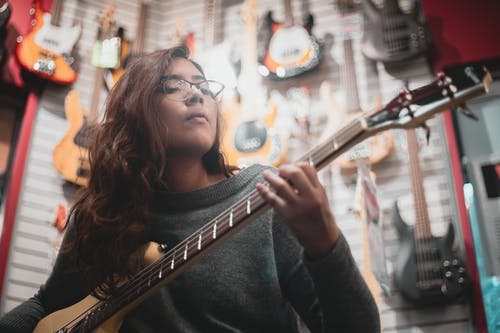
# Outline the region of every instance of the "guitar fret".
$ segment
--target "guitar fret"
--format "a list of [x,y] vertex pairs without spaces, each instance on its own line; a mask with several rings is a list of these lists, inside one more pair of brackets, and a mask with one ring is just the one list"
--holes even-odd
[[247,215],[250,215],[251,213],[251,201],[249,197],[247,200],[246,211]]
[[197,249],[200,250],[201,250],[202,240],[202,233],[201,231],[198,237]]
[[171,264],[170,268],[172,269],[170,270],[173,270],[175,266],[175,252],[172,257]]
[[233,225],[233,209],[232,207],[230,212],[229,219],[229,226],[232,227]]
[[216,220],[213,227],[212,238],[215,239],[216,239],[217,235],[217,222]]
[[162,266],[160,263],[160,267],[158,277],[160,280],[162,277]]
[[311,155],[309,155],[308,160],[308,164],[313,167],[314,167],[315,164]]
[[188,244],[188,242],[186,242],[185,248],[183,256],[184,261],[185,260],[187,260]]

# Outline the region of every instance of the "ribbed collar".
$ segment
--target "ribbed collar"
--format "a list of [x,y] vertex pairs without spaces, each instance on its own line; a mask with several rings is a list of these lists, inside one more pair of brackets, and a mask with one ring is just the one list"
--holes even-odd
[[252,165],[242,170],[235,175],[223,181],[205,188],[188,192],[173,192],[166,190],[155,190],[154,195],[153,208],[155,211],[162,210],[176,210],[191,209],[197,207],[206,207],[217,203],[233,195],[239,191],[249,182],[256,178],[267,167],[260,165]]

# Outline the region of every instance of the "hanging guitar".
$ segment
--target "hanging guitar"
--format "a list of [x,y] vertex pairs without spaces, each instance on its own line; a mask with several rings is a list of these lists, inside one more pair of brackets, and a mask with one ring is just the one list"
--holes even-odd
[[276,105],[270,105],[265,114],[260,114],[259,110],[265,109],[264,93],[260,91],[259,77],[257,70],[257,36],[256,31],[257,13],[255,0],[246,0],[245,7],[240,14],[245,26],[244,30],[245,40],[242,58],[241,73],[239,79],[238,90],[230,101],[225,100],[222,106],[222,113],[224,124],[224,128],[222,140],[222,150],[227,158],[229,164],[236,165],[241,167],[257,163],[277,166],[285,160],[287,152],[287,141],[282,131],[275,127],[275,122],[278,116],[278,111]]
[[60,22],[63,0],[55,0],[52,7],[52,13],[43,13],[41,6],[40,0],[35,0],[33,4],[32,17],[33,28],[30,33],[23,37],[16,47],[16,56],[19,63],[22,68],[35,75],[58,84],[65,85],[73,83],[77,77],[77,73],[72,67],[74,60],[72,53],[75,46],[80,37],[81,31],[81,27],[78,25],[71,27],[61,27]]
[[143,52],[144,44],[144,38],[146,27],[147,15],[149,8],[149,2],[153,0],[143,0],[140,6],[136,34],[136,39],[131,48],[129,43],[125,38],[125,33],[123,28],[119,28],[118,36],[121,40],[120,47],[120,61],[117,68],[106,69],[104,76],[106,87],[111,90],[112,88],[123,74],[127,66],[132,60]]
[[366,57],[376,61],[387,62],[398,62],[407,60],[423,54],[428,51],[431,45],[431,38],[429,30],[425,24],[420,4],[418,1],[413,1],[413,7],[410,12],[405,12],[400,8],[398,0],[385,0],[381,9],[371,0],[362,0],[364,21],[364,26],[362,51]]
[[454,238],[454,231],[453,226],[450,222],[447,234],[443,237],[436,237],[432,236],[423,183],[423,175],[418,158],[419,147],[416,134],[414,129],[408,129],[407,134],[409,161],[409,167],[415,212],[415,224],[413,228],[408,226],[403,220],[400,215],[397,203],[394,204],[392,215],[392,222],[396,229],[400,238],[400,247],[394,270],[394,281],[404,297],[418,304],[439,304],[450,303],[465,295],[470,283],[464,263],[457,256],[452,249]]
[[312,14],[308,13],[303,27],[294,23],[294,19],[291,0],[284,0],[285,16],[285,22],[278,22],[273,19],[273,15],[270,10],[265,17],[265,25],[270,36],[265,53],[261,61],[263,67],[260,72],[266,76],[275,79],[284,79],[296,76],[302,74],[315,68],[319,65],[321,58],[320,46],[316,39],[312,34],[312,29],[314,20]]
[[[332,91],[331,84],[327,82],[323,82],[320,88],[321,98],[329,104],[333,106],[332,111],[328,113],[328,120],[324,130],[326,135],[339,127],[351,118],[364,111],[361,107],[358,90],[356,67],[353,44],[358,35],[361,35],[361,18],[357,11],[357,6],[353,0],[337,0],[337,7],[341,15],[343,30],[341,35],[343,50],[343,55],[340,66],[340,78],[343,94],[342,103],[338,103],[333,96]],[[385,131],[374,136],[368,140],[361,142],[348,151],[333,162],[342,169],[348,169],[352,170],[357,168],[356,160],[361,159],[368,165],[373,165],[381,161],[388,156],[392,152],[394,144],[394,139],[391,131]],[[374,107],[379,107],[382,105],[377,105]],[[382,104],[378,102],[375,104]]]
[[[117,332],[126,315],[161,287],[171,281],[213,248],[221,244],[231,236],[270,208],[255,189],[243,198],[226,209],[200,229],[164,253],[158,244],[152,242],[147,244],[145,260],[149,265],[119,287],[117,291],[102,301],[90,295],[71,306],[48,315],[39,322],[33,333],[64,332],[90,332],[97,328],[107,332]],[[319,170],[328,164],[351,146],[379,132],[392,128],[410,128],[420,126],[428,119],[448,108],[463,105],[467,100],[485,93],[491,82],[491,76],[482,68],[468,66],[460,71],[455,71],[448,75],[440,74],[435,82],[412,91],[404,91],[387,105],[376,112],[353,120],[339,131],[304,155],[299,161],[305,162]]]
[[[63,138],[55,147],[53,153],[53,164],[64,179],[72,183],[82,186],[86,186],[90,175],[90,168],[88,158],[88,148],[93,135],[93,127],[97,122],[99,114],[98,110],[101,91],[103,84],[103,75],[104,69],[100,67],[96,67],[90,110],[87,113],[81,106],[78,92],[72,89],[65,98],[65,107],[66,117],[70,123],[67,131]],[[97,42],[101,41],[109,35],[112,24],[115,7],[111,5],[107,5],[101,16],[98,32]]]

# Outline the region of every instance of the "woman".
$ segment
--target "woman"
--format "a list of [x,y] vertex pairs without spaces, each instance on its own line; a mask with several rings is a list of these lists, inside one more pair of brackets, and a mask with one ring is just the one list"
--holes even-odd
[[286,165],[277,169],[256,165],[240,170],[227,166],[220,151],[221,120],[217,101],[224,87],[216,82],[207,81],[200,67],[189,59],[186,48],[178,47],[143,56],[129,67],[109,96],[103,121],[97,130],[96,140],[90,150],[91,172],[88,186],[72,209],[64,245],[50,277],[35,296],[11,311],[0,320],[0,332],[31,332],[38,321],[49,313],[75,303],[90,293],[102,298],[113,293],[124,277],[130,277],[144,265],[142,245],[152,241],[172,247],[193,233],[224,210],[256,189],[263,199],[273,207],[197,262],[130,312],[123,322],[120,332],[306,332],[379,332],[378,311],[331,213],[326,195],[314,169],[307,165]]

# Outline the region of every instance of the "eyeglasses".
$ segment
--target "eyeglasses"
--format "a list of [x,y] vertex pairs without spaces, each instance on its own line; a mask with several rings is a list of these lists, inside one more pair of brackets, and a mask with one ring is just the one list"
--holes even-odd
[[178,78],[173,78],[163,77],[160,79],[159,88],[160,92],[166,95],[170,99],[178,101],[184,101],[191,96],[192,92],[195,88],[202,93],[202,94],[211,98],[214,100],[217,100],[224,88],[223,84],[219,82],[211,80],[206,80],[194,83]]

